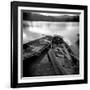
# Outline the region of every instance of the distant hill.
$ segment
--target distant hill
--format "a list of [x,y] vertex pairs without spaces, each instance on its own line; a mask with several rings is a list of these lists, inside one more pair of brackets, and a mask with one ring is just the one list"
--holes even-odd
[[34,21],[46,21],[59,22],[65,22],[63,21],[70,22],[79,22],[79,16],[71,16],[67,15],[57,16],[46,16],[38,14],[27,13],[23,13],[23,20]]

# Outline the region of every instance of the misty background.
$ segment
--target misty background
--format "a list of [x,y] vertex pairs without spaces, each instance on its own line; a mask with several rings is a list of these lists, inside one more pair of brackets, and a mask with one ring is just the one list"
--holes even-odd
[[63,36],[64,40],[67,40],[65,41],[72,45],[73,44],[76,42],[77,38],[77,34],[79,34],[79,15],[77,14],[66,14],[60,13],[62,14],[52,13],[47,13],[35,12],[25,13],[27,12],[23,13],[23,20],[22,22],[23,26],[22,30],[23,28],[23,43],[26,43],[33,40],[43,37],[46,35],[51,35],[51,36],[55,35],[59,35]]

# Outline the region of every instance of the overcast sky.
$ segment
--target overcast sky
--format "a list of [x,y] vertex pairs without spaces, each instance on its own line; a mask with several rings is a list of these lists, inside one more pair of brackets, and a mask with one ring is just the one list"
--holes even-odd
[[41,14],[39,15],[50,16],[56,16],[54,17],[59,16],[65,15],[74,16],[78,16],[80,14],[67,14],[59,13],[61,14],[57,13],[51,13],[39,12],[32,12],[32,14],[39,14],[37,15]]

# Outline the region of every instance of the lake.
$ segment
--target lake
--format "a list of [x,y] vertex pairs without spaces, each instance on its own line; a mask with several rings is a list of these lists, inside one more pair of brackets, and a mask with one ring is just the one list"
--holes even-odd
[[79,34],[79,22],[54,22],[40,21],[31,21],[33,22],[29,21],[23,21],[23,25],[27,25],[24,27],[23,28],[23,43],[26,43],[33,40],[37,39],[46,35],[53,35],[51,36],[58,34],[56,35],[60,35],[63,36],[65,40],[71,44],[75,43],[77,39],[77,34]]

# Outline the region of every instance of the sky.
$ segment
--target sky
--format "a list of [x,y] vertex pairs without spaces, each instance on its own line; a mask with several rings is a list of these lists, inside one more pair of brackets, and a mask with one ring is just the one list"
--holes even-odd
[[32,12],[32,14],[39,14],[37,15],[41,14],[39,15],[50,16],[56,16],[54,17],[58,16],[67,15],[72,16],[76,16],[80,14],[67,14],[59,13],[61,14],[55,13],[51,13],[39,12]]

